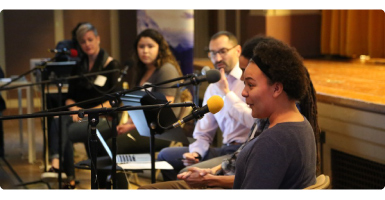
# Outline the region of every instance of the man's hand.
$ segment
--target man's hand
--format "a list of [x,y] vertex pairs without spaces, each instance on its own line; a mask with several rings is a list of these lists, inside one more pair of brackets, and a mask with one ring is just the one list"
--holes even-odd
[[184,153],[183,155],[183,159],[182,161],[185,166],[189,166],[199,162],[199,158],[198,160],[199,154],[195,152],[192,153]]
[[215,83],[222,94],[222,96],[225,96],[230,90],[229,91],[229,86],[225,73],[224,68],[221,68],[220,71],[221,75],[221,79],[216,83]]
[[192,168],[188,168],[188,171],[177,175],[177,178],[183,180],[192,188],[203,188],[207,187],[205,176],[210,176],[211,174],[211,169],[203,169],[195,167],[190,167]]

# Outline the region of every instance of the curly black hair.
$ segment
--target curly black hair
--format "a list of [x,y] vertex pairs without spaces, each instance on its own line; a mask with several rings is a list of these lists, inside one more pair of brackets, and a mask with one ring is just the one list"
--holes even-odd
[[248,59],[251,59],[253,57],[254,53],[253,51],[256,46],[257,46],[259,42],[266,40],[274,39],[274,38],[262,35],[257,35],[247,40],[242,46],[242,50],[241,55]]
[[259,60],[266,66],[266,70],[261,69],[264,73],[269,78],[270,84],[277,82],[283,83],[284,92],[285,91],[290,99],[296,100],[300,100],[305,95],[309,85],[308,80],[306,74],[306,70],[302,62],[302,58],[296,50],[296,49],[286,44],[281,41],[274,39],[260,41],[254,49],[253,61]]

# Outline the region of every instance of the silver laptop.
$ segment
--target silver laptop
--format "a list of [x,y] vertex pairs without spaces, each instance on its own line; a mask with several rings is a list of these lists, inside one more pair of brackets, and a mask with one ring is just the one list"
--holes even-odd
[[[133,170],[135,169],[140,170],[151,169],[151,158],[150,154],[117,154],[116,157],[116,162],[118,166],[124,169],[129,169]],[[100,133],[98,129],[96,129],[96,133],[98,138],[108,155],[112,162],[113,158],[113,157],[112,153],[104,139]],[[155,169],[157,169],[172,170],[173,168],[168,162],[164,161],[155,161]]]
[[[135,161],[142,162],[151,161],[151,157],[150,154],[117,154],[116,157],[116,163],[119,164],[131,162]],[[113,155],[107,144],[100,133],[98,129],[96,129],[96,133],[98,138],[111,160],[113,159]]]

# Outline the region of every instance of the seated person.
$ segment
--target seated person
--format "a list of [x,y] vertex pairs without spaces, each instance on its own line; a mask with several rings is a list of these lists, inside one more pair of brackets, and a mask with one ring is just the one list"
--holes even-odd
[[[136,38],[134,45],[135,50],[132,56],[132,60],[134,61],[134,65],[130,68],[128,73],[130,89],[148,84],[155,84],[183,76],[179,65],[176,59],[172,53],[169,45],[161,33],[153,29],[145,29]],[[117,154],[150,153],[150,138],[145,136],[141,136],[136,129],[135,125],[129,115],[127,119],[124,123],[117,126],[117,131],[118,135],[116,140]],[[166,88],[176,84],[175,82],[171,82],[160,87],[147,88],[147,90],[164,94],[167,100],[172,103],[179,103],[188,99],[192,100],[191,93],[187,90],[181,91],[177,88]],[[155,151],[159,151],[164,148],[170,146],[171,141],[155,138]],[[181,112],[181,108],[175,107],[171,109],[178,118]],[[127,184],[122,181],[116,186],[120,189],[127,188]],[[112,149],[112,139],[108,139],[106,142],[108,146]],[[124,174],[119,172],[116,176],[123,180],[124,178]],[[99,176],[104,178],[107,175],[100,172],[98,172]],[[102,180],[100,185],[104,185],[106,183]]]
[[[78,40],[84,54],[78,66],[73,69],[71,75],[80,75],[92,72],[98,72],[116,69],[120,69],[120,65],[118,61],[109,56],[107,52],[100,48],[100,38],[96,29],[91,23],[84,23],[77,29],[76,34]],[[70,116],[66,115],[62,116],[62,142],[63,168],[67,175],[69,181],[63,185],[67,188],[75,188],[75,183],[74,178],[75,178],[73,154],[73,143],[78,142],[83,142],[89,155],[88,141],[88,124],[87,119],[82,119],[76,114]],[[73,79],[69,81],[68,95],[65,104],[71,105],[77,102],[81,102],[121,90],[117,83],[119,72],[101,75],[106,78],[104,83],[94,83],[95,77],[88,77],[80,79]],[[51,168],[48,172],[58,172],[59,164],[59,149],[58,145],[59,139],[58,126],[59,121],[57,117],[52,123],[50,134],[50,148]],[[77,111],[81,109],[85,109],[107,107],[111,107],[108,101],[103,102],[90,102],[68,108],[71,111]],[[110,129],[106,118],[100,117],[97,127],[105,139],[111,137]],[[81,123],[77,123],[83,120],[85,120]]]
[[[304,188],[315,183],[317,156],[316,141],[318,141],[319,127],[318,128],[315,94],[310,78],[299,54],[292,48],[278,40],[272,38],[264,41],[260,41],[254,51],[254,55],[244,73],[245,87],[242,94],[246,97],[246,101],[252,109],[252,116],[260,120],[256,120],[258,124],[251,133],[247,141],[230,159],[226,160],[220,165],[210,169],[202,169],[194,167],[188,168],[188,171],[178,175],[179,181],[164,182],[143,186],[139,189],[183,189],[212,187],[223,188],[250,189],[280,189]],[[297,108],[296,103],[300,99],[302,115]],[[225,176],[215,175],[220,170],[224,172]],[[228,163],[235,163],[235,168],[228,167]]]
[[[243,45],[241,54],[239,58],[239,66],[242,71],[241,79],[239,80],[244,81],[243,74],[244,71],[253,55],[253,50],[259,42],[265,40],[269,39],[270,38],[260,35],[254,37],[247,40]],[[223,159],[227,159],[232,156],[226,155],[215,158],[213,159],[212,159],[192,165],[191,166],[192,167],[207,168],[211,168],[215,166],[219,165],[222,163]],[[253,121],[250,123],[254,123],[254,127],[258,121],[254,121],[260,119],[255,119],[248,117],[252,114],[250,113],[246,113],[246,112],[242,114],[246,116],[238,116],[244,120],[248,120],[252,119]],[[248,107],[248,105],[243,102],[238,103],[232,105],[235,107],[238,107],[242,109],[244,109],[241,107]],[[182,169],[179,173],[187,171],[188,170],[186,169],[190,167],[189,165],[188,167]],[[267,125],[268,127],[268,122]],[[254,128],[253,126],[252,129]]]
[[[182,73],[179,64],[173,55],[167,42],[163,36],[157,31],[153,29],[146,29],[138,35],[134,43],[134,50],[133,59],[135,64],[129,70],[129,87],[132,88],[145,85],[146,84],[155,84],[182,76]],[[129,117],[126,122],[117,126],[118,137],[117,140],[117,153],[121,154],[136,153],[150,153],[150,138],[145,136],[141,136],[135,128],[135,126]],[[174,85],[176,82],[172,82],[159,87],[147,88],[147,90],[164,94],[167,100],[173,103],[181,103],[181,96],[190,96],[186,98],[192,99],[189,90],[184,90],[181,95],[181,91],[178,88],[164,88]],[[160,151],[161,149],[169,146],[172,142],[160,139],[155,139],[155,151]],[[179,116],[181,108],[174,107],[172,109],[177,117]],[[107,144],[112,147],[112,141],[108,139]]]
[[[251,110],[245,103],[244,98],[240,95],[244,84],[241,80],[242,71],[239,67],[239,57],[241,52],[241,48],[236,38],[232,33],[225,31],[221,31],[212,36],[209,45],[209,56],[216,69],[220,70],[221,74],[221,80],[216,83],[209,84],[204,96],[203,105],[205,105],[207,100],[214,95],[218,95],[224,98],[224,107],[216,114],[209,113],[205,114],[203,118],[197,121],[193,134],[196,141],[187,147],[174,147],[162,149],[158,156],[158,160],[162,161],[166,161],[172,165],[175,170],[162,170],[163,180],[175,180],[178,172],[183,168],[190,165],[216,157],[233,153],[246,141],[248,133],[253,124],[253,119],[250,114]],[[218,128],[223,132],[223,146],[215,148],[209,147],[212,143]],[[182,162],[179,158],[183,158]]]

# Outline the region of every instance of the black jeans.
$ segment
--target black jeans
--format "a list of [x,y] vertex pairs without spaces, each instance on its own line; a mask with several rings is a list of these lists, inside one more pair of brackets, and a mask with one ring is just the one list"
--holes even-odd
[[[88,127],[88,123],[87,118],[83,118],[81,122],[73,122],[72,117],[68,115],[64,115],[62,118],[62,157],[62,164],[63,170],[67,175],[70,180],[75,178],[74,166],[73,149],[73,143],[82,142],[85,146],[88,157],[90,157],[89,140],[90,134],[90,130]],[[49,145],[50,159],[59,158],[59,118],[54,118],[51,122],[49,130]],[[100,118],[97,127],[104,139],[106,140],[112,136],[110,127],[111,123],[108,124],[107,120],[101,117]],[[97,155],[106,155],[106,154],[99,141],[98,146],[98,150]]]

